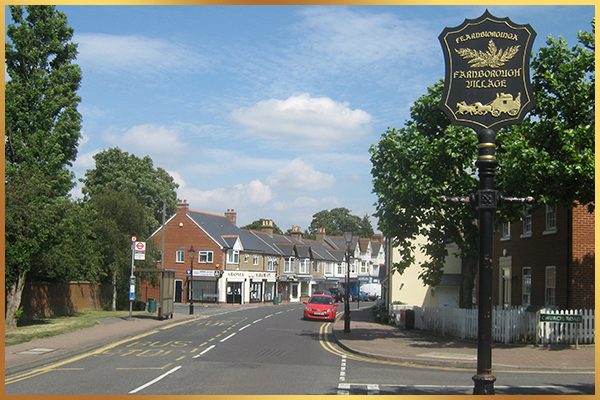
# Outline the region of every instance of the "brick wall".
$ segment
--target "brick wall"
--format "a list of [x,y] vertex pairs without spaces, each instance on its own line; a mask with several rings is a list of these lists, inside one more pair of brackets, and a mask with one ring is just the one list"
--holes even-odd
[[70,315],[78,311],[93,309],[99,310],[111,305],[112,294],[110,285],[100,285],[87,282],[71,282],[69,283],[31,283],[26,285],[23,292],[22,301],[22,305],[26,319],[41,317],[61,316]]
[[594,213],[588,213],[586,206],[580,206],[573,209],[572,218],[573,246],[569,278],[569,308],[579,309],[580,308],[594,308],[595,252],[595,238]]

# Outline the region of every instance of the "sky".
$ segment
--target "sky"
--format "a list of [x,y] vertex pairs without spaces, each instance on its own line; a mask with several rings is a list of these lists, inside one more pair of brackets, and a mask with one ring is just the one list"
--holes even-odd
[[[73,170],[79,179],[94,166],[93,155],[113,146],[140,157],[151,156],[155,166],[167,170],[178,184],[177,198],[187,200],[192,209],[223,214],[229,207],[236,210],[239,227],[264,217],[271,219],[284,231],[296,225],[306,230],[316,212],[344,206],[357,216],[368,215],[376,232],[378,223],[373,215],[377,196],[373,194],[369,149],[389,127],[401,128],[408,118],[411,104],[445,74],[444,58],[438,38],[444,27],[454,27],[482,15],[486,6],[191,6],[60,6],[74,30],[79,53],[76,62],[82,67],[79,110],[83,117],[83,129]],[[517,24],[530,24],[537,33],[533,51],[544,45],[548,35],[565,38],[570,45],[576,44],[577,31],[590,31],[594,6],[488,6],[488,10],[497,17],[508,17]],[[81,184],[72,193],[80,196]]]

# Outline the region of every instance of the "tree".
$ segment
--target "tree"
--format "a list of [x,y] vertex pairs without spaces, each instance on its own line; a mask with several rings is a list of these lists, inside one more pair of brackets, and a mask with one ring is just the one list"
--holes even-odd
[[100,246],[100,252],[106,275],[110,278],[113,290],[112,302],[113,311],[127,303],[127,296],[131,264],[131,236],[136,235],[146,229],[147,225],[145,220],[146,214],[144,209],[135,196],[127,192],[117,192],[113,190],[107,189],[103,192],[96,192],[94,196],[90,201],[91,206],[97,214],[97,218],[93,228]]
[[423,250],[431,257],[421,265],[420,277],[425,284],[434,286],[440,283],[445,258],[447,254],[446,245],[450,240],[457,244],[463,264],[463,276],[460,299],[461,307],[469,306],[474,277],[477,271],[477,228],[475,224],[477,217],[475,210],[467,206],[449,207],[439,199],[445,195],[461,195],[473,193],[477,187],[477,181],[471,170],[476,156],[476,137],[470,130],[450,125],[450,121],[438,108],[443,85],[442,81],[429,88],[427,94],[420,97],[411,108],[411,118],[402,129],[387,129],[377,145],[371,147],[371,156],[374,191],[378,196],[376,215],[379,219],[379,227],[385,236],[391,237],[400,254],[400,261],[392,266],[401,273],[415,262],[415,240],[420,234],[427,239]]
[[570,49],[564,39],[547,38],[546,44],[532,60],[533,73],[532,84],[537,105],[522,124],[500,132],[498,136],[499,150],[499,185],[508,193],[521,196],[533,195],[539,203],[557,202],[564,206],[571,207],[575,201],[589,206],[590,211],[594,206],[595,190],[594,186],[595,94],[595,48],[594,37],[595,25],[592,21],[592,32],[580,32],[578,38],[580,43]]
[[93,198],[97,193],[103,193],[108,190],[118,192],[126,192],[134,196],[144,209],[146,227],[137,234],[145,238],[159,226],[162,220],[162,213],[163,201],[166,205],[166,215],[171,215],[175,212],[176,204],[176,194],[175,190],[178,186],[170,175],[163,169],[159,167],[154,167],[152,159],[148,156],[140,158],[116,148],[111,148],[96,154],[94,158],[96,163],[95,168],[86,172],[85,177],[82,181],[84,185],[82,191],[87,199]]
[[[437,107],[441,97],[442,82],[438,83],[428,89],[428,93],[417,100],[411,109],[411,118],[402,129],[390,129],[384,133],[378,144],[371,147],[371,156],[374,191],[378,196],[377,213],[380,228],[385,235],[391,238],[401,254],[401,261],[392,267],[400,272],[414,263],[415,239],[419,234],[428,239],[423,249],[430,259],[422,264],[421,278],[425,284],[436,285],[439,281],[447,252],[444,245],[451,241],[458,245],[463,266],[460,302],[461,308],[470,306],[471,289],[477,268],[478,240],[477,216],[473,207],[440,203],[440,195],[470,195],[478,189],[473,167],[476,156],[477,140],[472,130],[449,125],[449,120]],[[593,34],[583,33],[578,36],[583,45],[569,50],[563,40],[548,39],[546,48],[542,48],[532,62],[534,95],[537,105],[522,124],[501,130],[498,135],[498,159],[497,190],[512,196],[535,196],[540,203],[557,201],[569,205],[578,202],[593,207],[594,183],[594,54]],[[500,211],[502,218],[509,220],[517,216],[516,208],[503,206]]]
[[77,142],[80,136],[81,117],[77,109],[80,99],[77,94],[81,78],[80,68],[73,62],[76,56],[76,44],[72,43],[73,29],[68,26],[66,16],[51,6],[10,6],[12,23],[8,25],[5,51],[6,69],[9,79],[6,85],[5,124],[6,245],[6,307],[5,322],[7,329],[16,326],[14,315],[20,305],[22,291],[28,274],[38,262],[54,233],[54,228],[60,219],[60,210],[69,191],[73,187],[72,174],[68,168],[77,155]]
[[[260,220],[256,220],[249,224],[243,227],[242,228],[242,229],[253,230],[257,230],[257,231],[261,230],[262,226],[262,219],[258,219]],[[282,235],[283,233],[281,229],[274,223],[273,224],[273,233]]]
[[362,218],[355,215],[350,214],[350,210],[346,208],[335,208],[330,210],[323,210],[314,214],[310,225],[308,229],[309,236],[314,237],[319,228],[325,228],[328,235],[342,235],[345,229],[349,229],[353,231],[354,235],[365,237],[372,237],[374,232],[367,215]]

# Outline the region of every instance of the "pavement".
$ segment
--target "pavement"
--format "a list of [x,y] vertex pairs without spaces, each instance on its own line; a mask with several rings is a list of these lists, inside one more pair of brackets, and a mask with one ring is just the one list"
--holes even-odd
[[[351,307],[351,333],[344,333],[344,318],[338,318],[332,327],[332,338],[348,352],[367,358],[424,366],[437,367],[465,368],[476,371],[477,346],[475,342],[434,335],[423,331],[401,329],[395,326],[376,323],[370,305],[357,309],[355,302]],[[175,306],[173,319],[159,319],[154,315],[136,315],[132,318],[108,318],[91,327],[68,333],[5,347],[5,376],[40,367],[123,340],[154,330],[165,329],[172,325],[186,322],[190,319],[200,319],[222,311],[261,306],[256,304],[244,305],[218,305],[196,305],[194,315],[190,315],[187,307]],[[516,370],[594,372],[595,345],[579,345],[579,349],[566,345],[555,345],[548,347],[537,347],[533,345],[504,345],[494,344],[492,351],[493,370]]]

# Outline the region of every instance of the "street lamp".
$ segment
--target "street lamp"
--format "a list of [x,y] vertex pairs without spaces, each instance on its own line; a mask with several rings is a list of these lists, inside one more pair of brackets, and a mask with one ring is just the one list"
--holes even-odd
[[193,288],[192,290],[193,284],[192,280],[193,278],[193,262],[195,254],[195,250],[191,244],[190,250],[189,248],[188,252],[190,259],[190,277],[188,281],[188,285],[189,305],[189,314],[192,315],[194,314],[193,297]]
[[345,300],[344,315],[344,333],[350,333],[350,307],[349,300],[350,278],[350,254],[353,234],[352,231],[344,231],[344,238],[346,242],[347,247],[346,252],[347,265],[346,276],[346,288],[344,296]]

